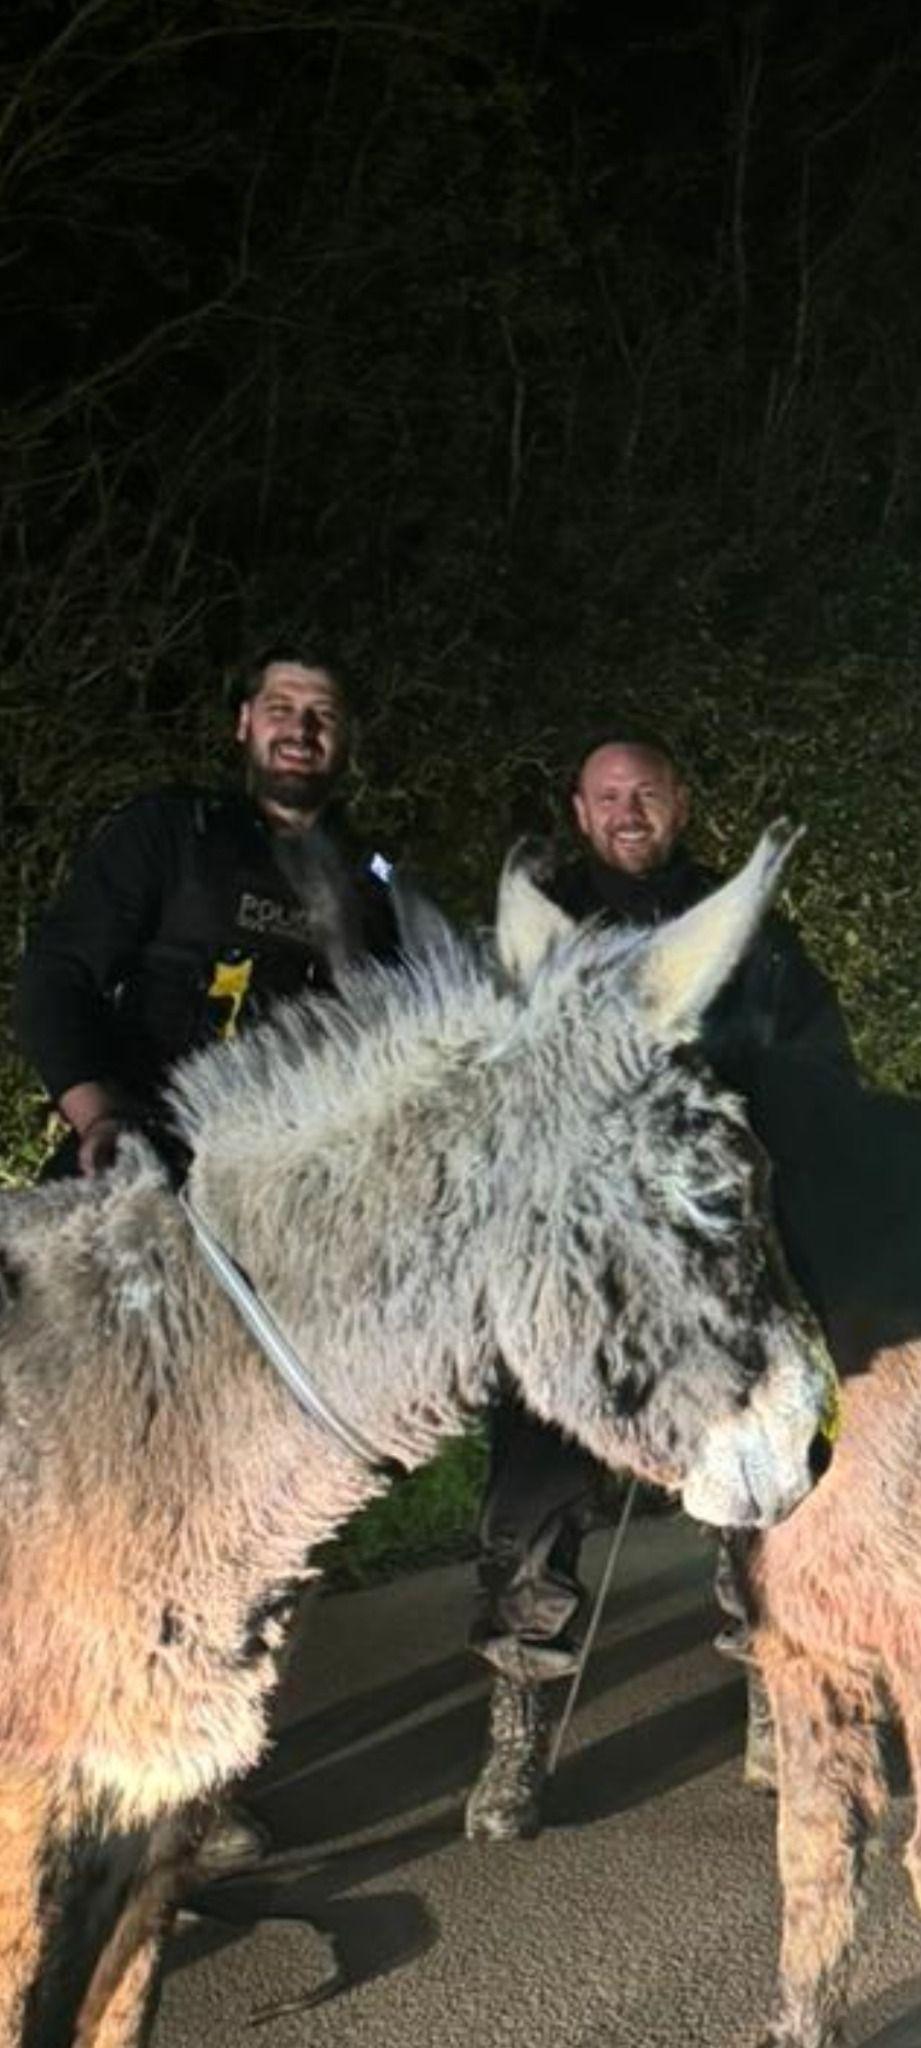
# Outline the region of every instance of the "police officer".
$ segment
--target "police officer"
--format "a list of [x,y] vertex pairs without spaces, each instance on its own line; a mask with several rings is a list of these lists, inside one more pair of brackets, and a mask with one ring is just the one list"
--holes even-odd
[[[335,806],[349,755],[349,713],[342,682],[325,657],[305,646],[282,643],[263,652],[240,679],[236,734],[245,762],[246,790],[227,794],[176,787],[137,797],[111,818],[76,862],[70,881],[27,945],[14,997],[14,1023],[21,1047],[41,1074],[68,1132],[44,1176],[98,1175],[113,1163],[120,1133],[140,1124],[179,1174],[183,1164],[159,1094],[170,1064],[195,1047],[248,1026],[275,997],[332,989],[342,964],[359,954],[396,957],[397,928],[386,883],[386,863],[358,852]],[[220,1811],[199,1850],[199,1874],[209,1877],[258,1858],[267,1844],[262,1830],[239,1808]]]
[[69,1133],[49,1172],[95,1174],[112,1162],[120,1131],[139,1122],[169,1151],[159,1092],[166,1071],[177,1058],[215,1037],[230,1035],[258,1016],[271,999],[305,989],[330,990],[341,963],[360,952],[386,958],[396,952],[396,927],[385,880],[351,842],[334,804],[349,757],[349,713],[342,684],[325,658],[294,644],[268,648],[240,680],[236,735],[246,763],[246,792],[222,793],[176,788],[140,796],[116,813],[78,860],[66,889],[44,918],[25,952],[14,997],[14,1025],[22,1048],[41,1074]]
[[[597,1499],[599,1472],[588,1455],[508,1398],[492,1413],[490,1466],[479,1527],[478,1602],[470,1643],[498,1674],[493,1692],[488,1760],[467,1802],[466,1827],[471,1838],[499,1839],[537,1831],[548,1722],[540,1685],[575,1669],[585,1597],[576,1575],[581,1541]],[[692,859],[682,838],[690,816],[690,790],[670,751],[654,738],[615,732],[596,741],[580,759],[570,791],[580,850],[543,886],[571,916],[647,928],[684,911],[718,886],[719,878]],[[857,1076],[847,1033],[834,992],[783,917],[772,916],[707,1017],[702,1046],[717,1074],[745,1097],[752,1122],[771,1157],[780,1147],[790,1061]],[[719,1647],[744,1656],[747,1629],[741,1587],[728,1547],[723,1546],[716,1590],[730,1620]],[[768,1782],[770,1728],[760,1690],[753,1684],[746,1774],[751,1782]]]

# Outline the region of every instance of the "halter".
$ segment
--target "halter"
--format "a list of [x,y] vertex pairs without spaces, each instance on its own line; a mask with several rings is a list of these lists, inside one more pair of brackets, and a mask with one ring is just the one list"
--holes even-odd
[[274,1314],[258,1296],[241,1267],[226,1250],[192,1203],[184,1188],[178,1191],[178,1199],[205,1263],[268,1361],[272,1364],[306,1416],[336,1440],[338,1444],[365,1465],[377,1471],[390,1468],[394,1461],[384,1457],[352,1423],[346,1421],[319,1391]]

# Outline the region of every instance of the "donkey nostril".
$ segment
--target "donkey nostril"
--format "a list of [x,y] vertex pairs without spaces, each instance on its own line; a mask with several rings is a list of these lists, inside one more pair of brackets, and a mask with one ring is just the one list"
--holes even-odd
[[828,1436],[823,1430],[819,1430],[814,1436],[809,1447],[808,1458],[809,1471],[814,1482],[818,1482],[828,1470],[832,1459],[832,1446]]

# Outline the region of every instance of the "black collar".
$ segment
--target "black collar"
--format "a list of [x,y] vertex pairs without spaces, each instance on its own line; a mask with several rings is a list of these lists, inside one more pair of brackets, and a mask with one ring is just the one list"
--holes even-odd
[[591,848],[559,873],[551,892],[562,907],[579,920],[600,912],[610,922],[652,926],[679,914],[712,891],[717,878],[693,860],[682,845],[677,847],[664,865],[645,875],[632,875],[606,865]]

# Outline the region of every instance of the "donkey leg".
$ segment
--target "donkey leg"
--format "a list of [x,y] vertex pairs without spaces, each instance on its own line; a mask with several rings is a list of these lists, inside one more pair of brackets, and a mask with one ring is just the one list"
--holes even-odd
[[840,2023],[844,2005],[866,1834],[883,1809],[886,1798],[872,1688],[858,1673],[836,1672],[833,1681],[803,1657],[788,1657],[772,1643],[765,1673],[776,1720],[779,1775],[778,1855],[783,1898],[783,1929],[777,2011],[764,2048],[831,2048],[841,2040]]
[[80,2011],[74,2048],[145,2048],[155,2019],[162,1952],[204,1824],[203,1813],[182,1811],[165,1817],[152,1828],[144,1865],[95,1970]]
[[40,1776],[11,1774],[0,1776],[0,2048],[18,2048],[22,2040],[28,1999],[38,1971],[43,1944],[41,1908],[42,1869],[51,1803],[49,1788]]
[[921,1671],[909,1668],[899,1675],[893,1671],[889,1675],[896,1706],[901,1724],[910,1771],[915,1807],[915,1823],[912,1835],[905,1852],[904,1860],[912,1885],[917,1908],[921,1913]]
[[156,1997],[162,1948],[162,1935],[151,1933],[135,1950],[103,2012],[94,2019],[88,2015],[86,2025],[81,2018],[74,2048],[142,2048],[149,2039],[156,2011]]

